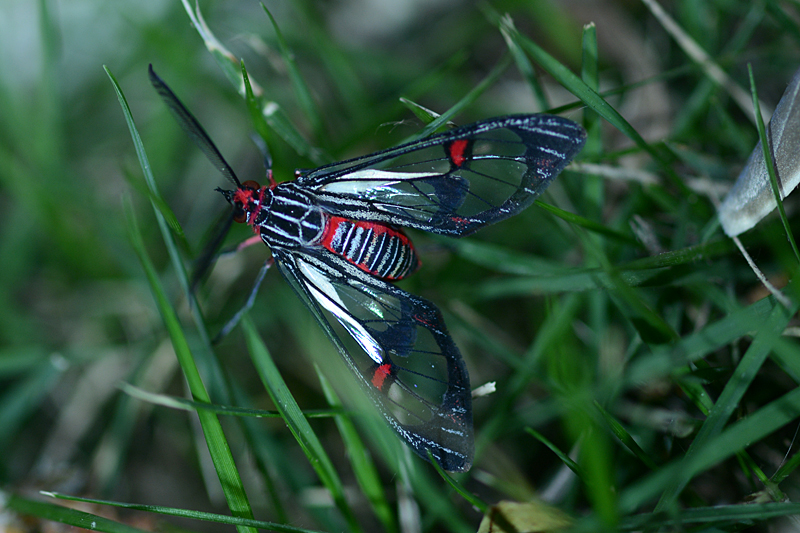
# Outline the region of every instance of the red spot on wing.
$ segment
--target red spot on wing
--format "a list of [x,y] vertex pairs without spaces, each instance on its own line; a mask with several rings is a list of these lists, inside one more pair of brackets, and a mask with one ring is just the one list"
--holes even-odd
[[460,139],[462,140],[457,140],[451,143],[448,148],[449,152],[449,157],[453,165],[459,168],[467,159],[465,154],[469,141],[465,139]]
[[467,227],[474,222],[468,218],[461,217],[457,216],[451,216],[450,219],[456,226],[457,228],[462,229]]
[[387,377],[390,377],[392,373],[391,364],[389,363],[385,363],[380,365],[374,370],[371,382],[377,389],[382,391]]
[[431,322],[420,315],[414,315],[413,319],[417,322],[424,325],[424,326],[430,328],[428,329],[435,327],[435,324],[431,323]]

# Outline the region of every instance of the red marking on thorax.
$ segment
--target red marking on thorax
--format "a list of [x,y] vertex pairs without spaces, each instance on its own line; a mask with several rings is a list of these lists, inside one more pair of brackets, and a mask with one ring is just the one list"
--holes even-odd
[[457,140],[450,144],[449,149],[450,160],[455,166],[459,167],[465,162],[466,158],[464,154],[468,145],[468,140],[464,139],[460,139],[462,140]]
[[[261,187],[256,189],[244,187],[250,183],[257,186],[256,182],[245,182],[243,187],[236,190],[233,197],[234,203],[239,202],[245,211],[249,216],[247,222],[252,228],[254,233],[259,234],[260,230],[255,224],[259,212],[263,205],[264,196],[267,189],[273,187],[273,185]],[[257,203],[258,208],[251,211],[251,206]],[[275,183],[271,178],[271,172],[270,177],[271,183]]]
[[253,194],[255,191],[249,189],[239,188],[234,192],[233,201],[243,204],[241,205],[246,208],[253,200]]
[[371,381],[373,385],[379,390],[381,390],[387,377],[391,376],[391,364],[386,363],[379,366],[374,370],[373,375]]

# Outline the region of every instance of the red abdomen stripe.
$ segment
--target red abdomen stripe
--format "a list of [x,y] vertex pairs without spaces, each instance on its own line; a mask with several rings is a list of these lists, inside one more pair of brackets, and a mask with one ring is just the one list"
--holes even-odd
[[380,223],[352,220],[339,217],[329,217],[320,243],[327,249],[343,257],[366,272],[386,280],[400,280],[413,272],[419,267],[419,262],[410,239],[399,229]]

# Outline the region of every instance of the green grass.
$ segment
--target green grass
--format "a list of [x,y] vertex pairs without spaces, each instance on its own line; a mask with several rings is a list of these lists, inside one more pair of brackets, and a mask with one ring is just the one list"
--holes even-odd
[[[794,200],[741,237],[746,249],[789,301],[788,309],[769,297],[716,220],[714,195],[732,184],[758,139],[748,64],[760,110],[771,112],[798,65],[800,34],[790,3],[690,2],[624,4],[567,12],[558,3],[497,1],[422,10],[403,23],[383,15],[358,30],[345,24],[366,20],[370,10],[343,15],[346,4],[201,2],[202,18],[189,0],[145,8],[134,2],[87,2],[87,11],[43,1],[8,3],[0,72],[0,484],[5,512],[105,531],[135,531],[174,523],[187,530],[398,531],[414,523],[423,531],[476,531],[486,511],[500,527],[528,531],[525,520],[571,525],[574,530],[761,530],[798,512],[795,435],[800,407],[800,348],[797,343],[798,267],[791,234],[797,227]],[[466,361],[474,388],[495,380],[497,391],[474,401],[477,460],[468,474],[444,475],[409,451],[378,419],[368,401],[353,393],[338,352],[278,273],[270,270],[251,313],[218,347],[208,341],[242,304],[268,251],[258,246],[221,260],[193,299],[189,290],[192,263],[226,206],[214,189],[225,183],[186,137],[146,80],[150,62],[200,120],[241,179],[264,180],[260,154],[248,135],[255,130],[269,145],[278,181],[289,179],[295,171],[385,148],[445,126],[508,113],[552,111],[582,123],[589,133],[586,148],[533,208],[457,242],[412,231],[424,267],[401,286],[438,304]],[[246,238],[246,228],[236,227],[229,242]],[[73,499],[85,499],[79,510],[65,506]]]

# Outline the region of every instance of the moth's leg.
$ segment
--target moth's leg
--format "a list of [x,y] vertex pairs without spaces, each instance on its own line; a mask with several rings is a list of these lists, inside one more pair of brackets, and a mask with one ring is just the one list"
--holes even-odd
[[243,307],[228,321],[214,338],[211,344],[216,344],[229,333],[237,325],[244,313],[248,311],[253,306],[257,293],[264,278],[268,270],[274,263],[274,258],[269,258],[263,265],[258,274],[251,292]]

